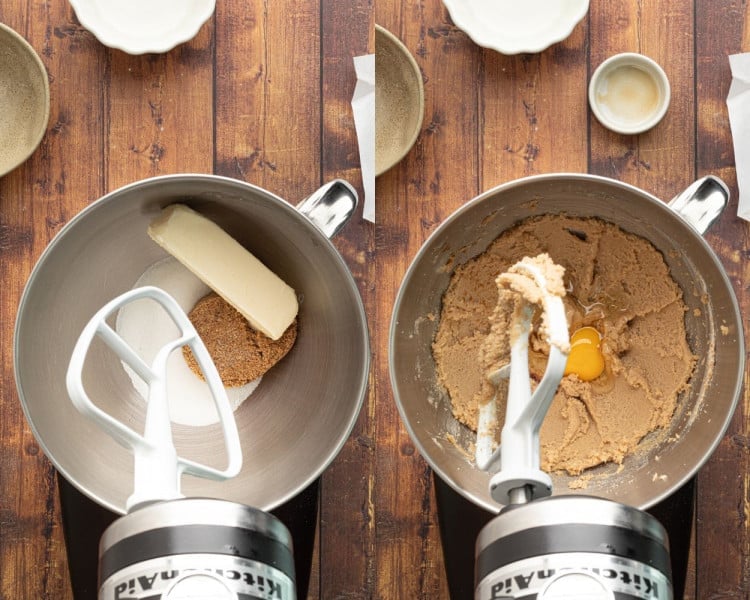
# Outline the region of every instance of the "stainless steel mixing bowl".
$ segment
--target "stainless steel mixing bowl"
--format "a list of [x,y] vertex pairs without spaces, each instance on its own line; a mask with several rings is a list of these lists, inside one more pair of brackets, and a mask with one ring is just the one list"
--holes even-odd
[[[88,319],[105,303],[131,288],[147,268],[167,255],[147,236],[147,226],[163,207],[180,200],[214,220],[296,290],[300,303],[298,339],[288,356],[265,375],[257,391],[235,412],[245,458],[240,476],[223,483],[183,476],[182,489],[186,495],[228,500],[268,510],[294,496],[316,478],[334,458],[351,432],[366,393],[370,353],[364,308],[352,275],[325,233],[310,218],[271,193],[237,180],[208,175],[173,175],[140,181],[106,195],[72,218],[47,247],[30,276],[19,307],[15,333],[15,366],[17,387],[26,416],[41,447],[63,476],[96,502],[122,514],[133,484],[133,455],[75,410],[66,392],[65,375],[74,345]],[[84,383],[91,398],[108,412],[137,430],[144,406],[115,353],[91,351],[84,372]],[[224,448],[219,425],[195,428],[177,425],[174,429],[174,442],[181,455],[223,468]],[[345,204],[302,206],[331,235],[357,201],[339,181]]]
[[[663,255],[687,303],[686,325],[691,347],[699,359],[690,390],[683,395],[670,428],[652,434],[640,444],[644,448],[625,460],[623,468],[610,464],[586,471],[593,476],[584,490],[568,489],[575,478],[553,473],[553,493],[585,493],[646,509],[683,485],[705,463],[725,432],[741,392],[744,363],[744,344],[741,318],[734,292],[721,263],[698,231],[686,219],[698,222],[714,209],[711,202],[693,203],[676,198],[672,208],[648,193],[627,184],[596,176],[577,174],[552,174],[531,177],[504,184],[470,201],[446,219],[420,249],[406,273],[394,306],[389,339],[389,363],[392,386],[401,416],[416,446],[438,476],[473,503],[495,512],[500,508],[488,494],[489,475],[477,469],[472,458],[475,434],[454,419],[447,394],[437,380],[431,349],[441,307],[441,300],[454,269],[482,252],[499,234],[521,220],[535,215],[564,213],[573,216],[601,218],[649,240]],[[699,196],[708,189],[721,195],[723,186],[711,180],[696,188]]]

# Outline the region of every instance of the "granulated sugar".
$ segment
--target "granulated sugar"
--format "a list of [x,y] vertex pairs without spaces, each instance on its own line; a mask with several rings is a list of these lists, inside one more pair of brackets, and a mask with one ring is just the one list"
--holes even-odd
[[[170,354],[167,367],[167,394],[171,420],[176,423],[194,426],[203,426],[215,423],[219,420],[208,385],[189,368],[179,349]],[[116,318],[116,331],[148,365],[152,362],[157,352],[167,341],[175,339],[178,334],[177,328],[162,307],[152,300],[142,299],[122,307]],[[167,257],[148,268],[133,286],[138,287],[150,285],[161,288],[173,297],[187,314],[200,299],[211,290],[173,257]],[[232,409],[236,410],[257,387],[261,379],[259,377],[240,387],[225,387]],[[123,364],[135,388],[143,399],[147,398],[148,386],[131,368]]]

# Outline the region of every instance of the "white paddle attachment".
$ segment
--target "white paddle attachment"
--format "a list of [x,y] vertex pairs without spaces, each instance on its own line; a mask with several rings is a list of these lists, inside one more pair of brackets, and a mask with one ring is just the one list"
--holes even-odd
[[[570,346],[566,316],[559,288],[562,284],[562,268],[556,266],[545,254],[533,259],[523,259],[497,278],[501,302],[506,302],[511,313],[508,334],[510,344],[510,363],[488,374],[488,379],[495,386],[504,378],[509,378],[506,413],[499,446],[493,451],[494,435],[497,425],[497,405],[496,396],[480,408],[476,447],[476,463],[480,469],[494,473],[490,480],[490,492],[494,500],[503,505],[527,502],[532,499],[551,495],[552,485],[549,475],[540,469],[539,430],[564,373]],[[540,323],[550,351],[544,375],[532,394],[528,360],[529,338],[534,322]],[[542,268],[545,264],[555,266],[557,281],[551,281]],[[543,319],[534,319],[540,311]]]
[[[187,316],[174,299],[161,289],[149,286],[129,291],[109,302],[95,314],[83,330],[74,348],[66,377],[67,389],[73,403],[80,412],[94,421],[116,441],[134,452],[134,491],[125,504],[128,511],[140,505],[156,501],[181,498],[180,481],[182,473],[217,480],[226,480],[238,474],[242,466],[242,453],[237,429],[233,414],[218,372],[207,350]],[[224,438],[228,465],[222,470],[178,456],[173,443],[166,389],[167,360],[171,353],[186,345],[190,347],[207,381],[219,418]],[[99,337],[122,361],[128,365],[147,383],[149,388],[143,436],[102,410],[90,399],[84,388],[82,377],[86,356],[95,337]],[[152,364],[148,364],[121,338],[107,322],[107,318],[124,305],[140,299],[149,299],[159,303],[173,320],[179,332],[178,337],[168,342],[157,352]]]

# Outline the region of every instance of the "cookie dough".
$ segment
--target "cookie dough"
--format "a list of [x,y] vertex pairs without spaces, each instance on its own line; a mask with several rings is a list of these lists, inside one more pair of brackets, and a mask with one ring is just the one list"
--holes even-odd
[[[532,309],[536,317],[532,322],[532,327],[535,337],[541,337],[549,340],[551,335],[543,308],[545,295],[563,298],[566,293],[564,282],[564,269],[552,261],[548,254],[543,253],[533,258],[526,257],[496,277],[495,282],[497,289],[497,303],[489,318],[490,328],[479,349],[478,360],[482,377],[480,383],[479,397],[487,401],[495,395],[496,389],[494,381],[498,378],[489,376],[510,363],[511,348],[519,335],[526,335],[520,326],[524,320],[521,315],[522,311]],[[563,338],[562,333],[559,339],[552,340],[562,352],[568,352],[570,348],[569,340]],[[539,280],[545,281],[544,290],[539,287]],[[531,275],[532,271],[537,274],[538,279]]]
[[[607,462],[621,463],[648,433],[669,424],[682,391],[688,387],[696,360],[687,341],[684,319],[686,311],[680,289],[671,276],[662,255],[648,241],[601,220],[547,215],[525,220],[496,239],[483,254],[457,268],[444,295],[439,324],[432,347],[438,378],[449,393],[455,418],[476,431],[479,405],[489,400],[496,389],[485,384],[488,360],[482,349],[490,332],[490,319],[499,300],[495,278],[521,259],[546,253],[565,270],[565,305],[570,333],[585,325],[595,327],[602,336],[601,348],[605,361],[605,373],[588,383],[571,374],[563,378],[540,432],[542,469],[578,475],[586,469]],[[530,338],[529,360],[532,379],[538,382],[545,369],[549,347],[537,333]],[[500,388],[498,409],[501,416],[505,413],[504,390]]]
[[[296,341],[297,329],[296,317],[278,340],[273,340],[251,326],[244,316],[217,294],[212,292],[198,301],[188,315],[207,349],[218,371],[224,385],[228,387],[241,386],[263,375],[287,354]],[[189,346],[184,346],[183,355],[190,369],[203,379],[201,370]]]

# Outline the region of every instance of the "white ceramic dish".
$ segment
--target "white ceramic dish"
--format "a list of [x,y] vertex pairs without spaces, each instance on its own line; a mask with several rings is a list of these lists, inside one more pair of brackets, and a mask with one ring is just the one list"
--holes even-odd
[[598,121],[607,128],[618,133],[629,135],[641,133],[655,126],[666,114],[670,101],[671,94],[669,81],[663,69],[652,59],[637,53],[621,53],[608,58],[596,69],[590,81],[588,92],[590,106]]
[[193,38],[214,12],[216,0],[69,0],[81,25],[93,33],[102,44],[135,55],[147,53],[163,53]]
[[472,40],[479,45],[506,54],[531,53],[539,52],[569,36],[588,11],[590,0],[443,0],[455,25],[467,33]]

